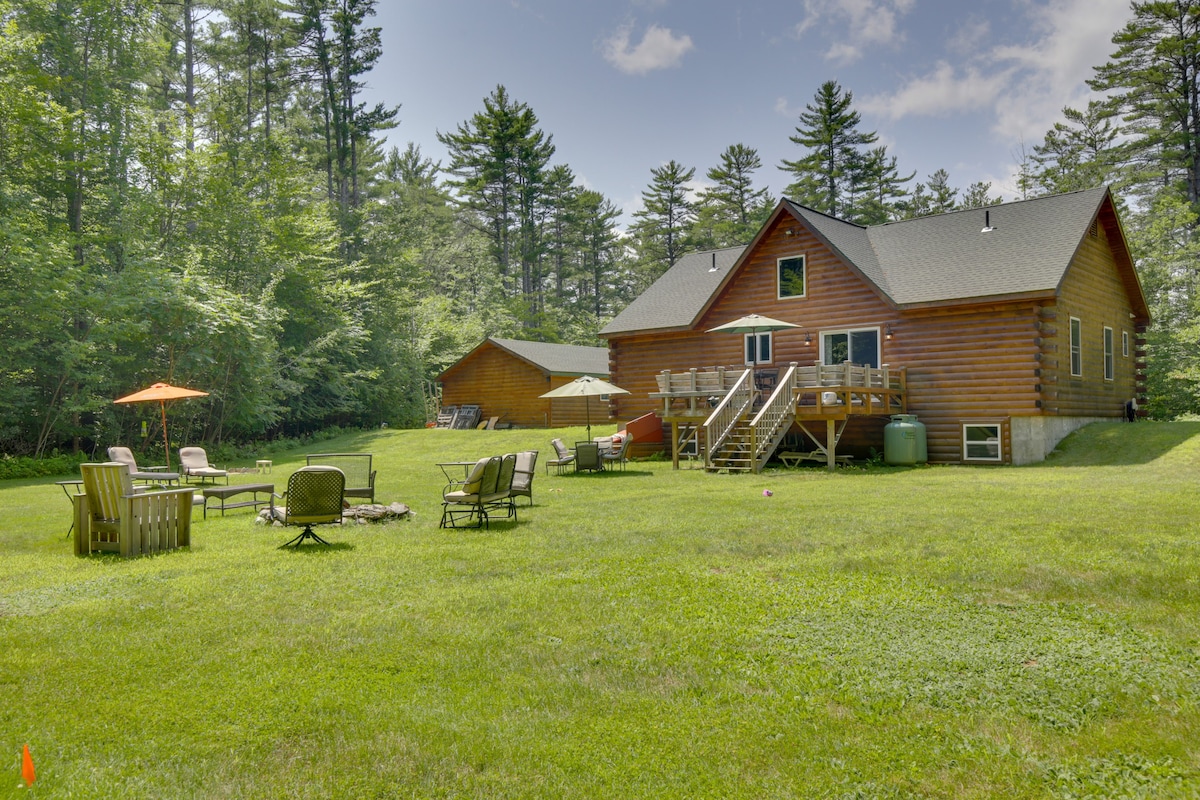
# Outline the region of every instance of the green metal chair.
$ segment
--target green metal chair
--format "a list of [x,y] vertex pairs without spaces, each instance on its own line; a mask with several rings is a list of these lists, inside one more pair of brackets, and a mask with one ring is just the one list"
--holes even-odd
[[502,459],[498,455],[478,460],[465,481],[460,484],[452,484],[443,491],[443,513],[439,527],[459,527],[458,522],[464,518],[469,523],[473,517],[478,517],[474,526],[467,525],[463,527],[484,527],[488,524],[487,503],[493,502],[500,473]]
[[284,495],[286,502],[285,508],[272,507],[272,516],[286,525],[305,526],[301,533],[282,547],[298,546],[309,538],[328,547],[329,543],[312,531],[312,525],[342,523],[343,495],[345,485],[345,476],[341,470],[331,466],[308,466],[298,470],[289,478],[288,487]]
[[604,467],[599,446],[597,442],[577,442],[574,450],[575,454],[574,466],[576,472],[587,470],[592,471],[602,471]]
[[515,499],[512,492],[517,460],[517,454],[510,453],[503,456],[495,487],[492,494],[483,498],[486,509],[506,510],[506,517],[515,517],[516,513]]

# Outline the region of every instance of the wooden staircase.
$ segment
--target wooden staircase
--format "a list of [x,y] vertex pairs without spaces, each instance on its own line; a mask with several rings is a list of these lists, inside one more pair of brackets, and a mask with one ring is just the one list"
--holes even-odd
[[[758,406],[760,395],[754,388],[752,371],[748,369],[704,424],[704,437],[707,442],[705,468],[710,471],[761,472],[794,423],[798,423],[819,451],[825,455],[830,469],[834,469],[837,443],[851,415],[882,415],[906,412],[906,374],[903,368],[893,371],[886,365],[880,368],[856,366],[849,363],[800,367],[793,362],[780,377],[771,395]],[[821,423],[825,428],[824,444],[807,426]]]
[[[705,468],[710,471],[749,472],[759,473],[775,451],[795,420],[796,404],[795,381],[796,365],[792,364],[777,383],[773,392],[760,408],[755,409],[755,400],[760,396],[754,388],[752,370],[747,370],[735,387],[704,424],[707,443]],[[726,410],[726,403],[737,393],[738,399]]]

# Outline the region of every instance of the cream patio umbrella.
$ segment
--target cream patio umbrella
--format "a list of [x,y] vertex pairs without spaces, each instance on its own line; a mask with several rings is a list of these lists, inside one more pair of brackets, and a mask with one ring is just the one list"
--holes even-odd
[[[800,325],[795,324],[756,314],[750,314],[707,330],[706,332],[721,332],[741,334],[757,334],[761,332],[789,329],[800,328]],[[753,365],[757,367],[759,351],[757,340],[755,340]]]
[[159,401],[162,417],[162,425],[167,471],[170,471],[170,458],[165,409],[166,400],[204,396],[209,396],[207,392],[178,387],[162,382],[154,384],[148,388],[117,399],[113,403],[122,404]]
[[585,398],[585,407],[587,418],[587,434],[589,441],[591,438],[590,427],[590,396],[596,396],[614,394],[628,394],[629,392],[607,381],[588,375],[584,375],[568,383],[541,395],[542,398],[562,398],[581,397]]

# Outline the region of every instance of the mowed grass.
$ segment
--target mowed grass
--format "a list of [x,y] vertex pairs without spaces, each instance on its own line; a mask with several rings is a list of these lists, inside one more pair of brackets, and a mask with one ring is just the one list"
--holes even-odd
[[[1163,798],[1200,797],[1200,424],[1093,425],[1072,436],[1046,464],[1017,468],[772,469],[756,476],[674,471],[664,462],[634,462],[625,473],[536,477],[533,507],[487,530],[439,530],[441,473],[434,463],[534,447],[547,455],[550,435],[582,439],[580,431],[384,431],[321,443],[319,450],[374,452],[380,500],[409,503],[415,520],[323,530],[334,548],[276,549],[294,533],[256,524],[246,508],[194,522],[191,550],[129,560],[71,555],[68,503],[51,480],[0,483],[0,766],[0,795],[29,797],[366,798],[448,797]],[[21,746],[29,743],[39,775],[32,790],[18,789]],[[275,454],[274,482],[281,491],[303,454]]]

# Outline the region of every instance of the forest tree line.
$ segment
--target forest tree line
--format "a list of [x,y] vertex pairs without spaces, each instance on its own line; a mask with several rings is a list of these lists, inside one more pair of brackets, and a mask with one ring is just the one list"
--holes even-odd
[[[599,345],[595,333],[685,252],[747,243],[776,203],[762,180],[763,163],[753,146],[732,142],[702,173],[671,159],[652,171],[628,231],[619,227],[620,209],[608,198],[581,185],[530,107],[498,85],[473,116],[438,133],[449,160],[435,163],[414,146],[386,148],[399,109],[364,104],[362,90],[382,52],[380,29],[371,25],[377,0],[0,0],[0,421],[0,453],[30,454],[132,441],[146,416],[112,404],[113,398],[161,380],[211,391],[208,402],[174,404],[171,426],[178,444],[301,434],[330,426],[420,425],[436,404],[434,377],[488,335]],[[1025,197],[1111,184],[1118,199],[1155,322],[1148,334],[1150,411],[1163,418],[1200,412],[1200,240],[1200,0],[1137,3],[1090,84],[1104,99],[1072,109],[1031,149],[1019,148],[1018,191]],[[986,182],[955,188],[944,169],[918,180],[862,125],[850,91],[831,80],[818,87],[792,135],[796,157],[771,166],[787,174],[786,197],[824,212],[868,224],[999,202]]]

